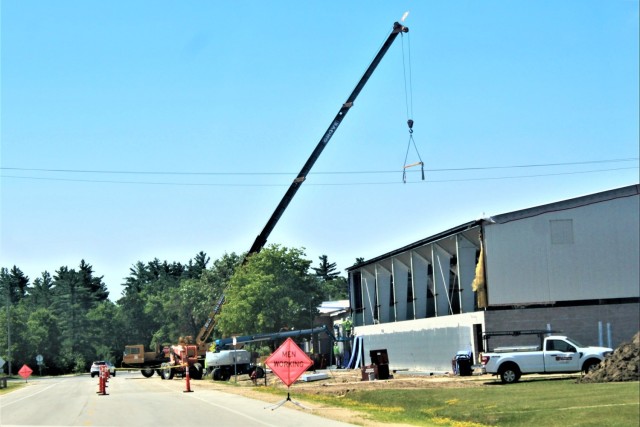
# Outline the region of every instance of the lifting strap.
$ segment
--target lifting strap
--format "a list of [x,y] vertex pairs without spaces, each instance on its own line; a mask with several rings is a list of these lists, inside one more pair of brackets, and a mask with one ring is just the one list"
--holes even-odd
[[[406,177],[407,169],[419,165],[421,168],[421,175],[423,182],[425,179],[424,168],[424,164],[417,149],[417,147],[413,138],[413,120],[409,119],[407,122],[409,127],[409,139],[406,153],[405,158],[405,165],[403,169],[403,183],[406,183]],[[411,164],[407,164],[409,150],[412,144],[413,144],[415,150],[418,157],[419,161]]]
[[[417,166],[421,166],[421,176],[423,181],[425,180],[424,165],[417,148],[413,135],[413,127],[414,121],[410,118],[413,113],[412,91],[411,72],[410,47],[410,41],[408,41],[408,60],[405,61],[404,56],[404,43],[402,44],[404,84],[405,86],[405,99],[407,114],[407,122],[409,130],[409,139],[403,169],[403,183],[406,183],[407,173],[407,169]],[[420,161],[411,164],[407,164],[408,155],[412,144]],[[408,71],[406,66],[406,64],[408,61]]]

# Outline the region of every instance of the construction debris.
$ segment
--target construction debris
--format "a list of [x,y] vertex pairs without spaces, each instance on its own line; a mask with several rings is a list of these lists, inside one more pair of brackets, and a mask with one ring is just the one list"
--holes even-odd
[[622,344],[593,371],[587,374],[578,381],[583,382],[613,382],[636,381],[640,380],[640,372],[639,368],[640,362],[640,332],[638,332],[631,341]]

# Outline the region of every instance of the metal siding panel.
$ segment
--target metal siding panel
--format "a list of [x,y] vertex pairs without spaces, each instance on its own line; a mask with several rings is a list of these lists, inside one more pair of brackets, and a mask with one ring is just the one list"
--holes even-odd
[[412,268],[413,270],[412,275],[414,287],[415,308],[416,318],[425,318],[427,314],[427,310],[426,306],[427,302],[428,262],[418,254],[412,251]]
[[475,303],[475,295],[472,289],[472,283],[475,277],[476,259],[476,252],[477,248],[471,242],[461,235],[457,235],[457,273],[459,278],[460,290],[460,297],[461,313],[474,311]]
[[449,295],[450,267],[451,256],[445,251],[437,245],[433,245],[433,255],[434,263],[433,268],[434,286],[436,298],[436,316],[443,316],[451,314],[451,296]]
[[536,217],[504,224],[488,224],[485,228],[485,239],[487,288],[489,305],[497,305],[544,302],[549,301],[548,264],[547,246],[548,232],[545,222]]
[[391,273],[381,266],[376,265],[376,273],[378,289],[378,303],[379,317],[378,319],[380,323],[385,323],[393,320],[394,318],[393,307],[390,307],[389,303],[390,299],[391,280]]
[[363,321],[365,325],[369,325],[373,324],[374,297],[375,287],[375,277],[367,271],[363,270],[362,273],[363,299],[363,304],[364,308],[363,313]]
[[394,258],[392,267],[394,280],[393,281],[395,289],[396,313],[396,320],[399,321],[407,320],[407,298],[408,276],[408,267],[398,260]]
[[[501,224],[488,224],[485,228],[485,237],[488,292],[490,305],[514,305],[571,300],[579,300],[638,297],[640,277],[638,261],[640,242],[638,195],[549,213]],[[552,243],[550,221],[571,219],[573,224],[573,243]]]

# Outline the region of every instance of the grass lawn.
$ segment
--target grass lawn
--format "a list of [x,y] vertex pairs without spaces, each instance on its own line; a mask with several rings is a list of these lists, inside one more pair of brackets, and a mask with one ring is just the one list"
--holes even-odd
[[452,426],[459,427],[492,426],[630,426],[637,427],[640,423],[640,387],[639,382],[580,384],[574,379],[551,380],[547,379],[526,380],[511,385],[491,384],[478,388],[431,388],[427,389],[354,391],[343,397],[337,397],[314,394],[297,394],[296,398],[332,406],[344,407],[366,412],[370,419],[383,422],[412,424],[422,426]]

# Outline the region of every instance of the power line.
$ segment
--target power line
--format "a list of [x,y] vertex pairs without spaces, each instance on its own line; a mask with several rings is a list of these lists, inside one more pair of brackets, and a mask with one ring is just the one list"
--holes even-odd
[[[13,167],[0,167],[0,170],[32,172],[71,173],[100,174],[159,175],[207,176],[249,176],[264,175],[269,176],[286,175],[291,176],[298,172],[191,172],[169,171],[101,170],[69,169],[31,168]],[[531,168],[596,164],[638,161],[640,158],[625,158],[621,159],[596,160],[573,162],[530,164],[498,166],[467,167],[455,168],[445,168],[425,169],[426,172],[436,173],[443,172],[475,171],[501,169]],[[388,170],[368,171],[341,171],[309,172],[309,175],[342,175],[365,174],[398,174],[397,170]]]
[[[150,185],[185,186],[228,187],[285,187],[290,184],[249,184],[227,183],[191,183],[128,181],[81,179],[61,178],[0,175],[0,178],[8,178],[32,180],[79,182],[116,184]],[[636,167],[624,167],[620,168],[599,169],[583,171],[563,172],[542,174],[489,177],[464,178],[456,179],[429,180],[414,182],[407,182],[407,184],[442,183],[472,181],[478,181],[501,180],[533,178],[556,176],[584,174],[619,171],[624,170],[639,169]],[[385,182],[362,182],[340,183],[306,183],[305,186],[350,186],[373,185],[388,185],[401,184],[401,181],[389,181]]]

